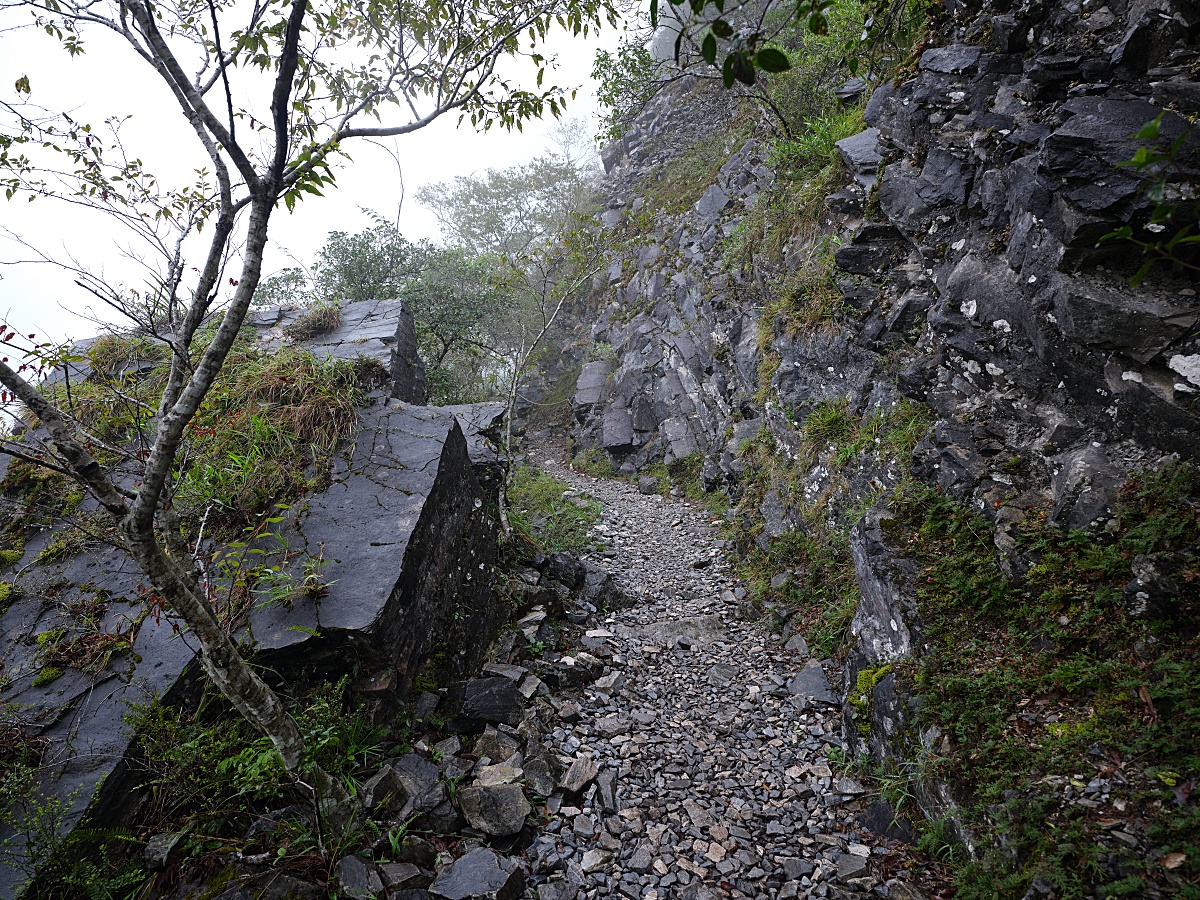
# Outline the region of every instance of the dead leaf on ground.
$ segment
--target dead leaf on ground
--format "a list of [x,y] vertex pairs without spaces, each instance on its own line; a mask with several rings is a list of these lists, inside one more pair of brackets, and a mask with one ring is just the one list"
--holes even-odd
[[1186,854],[1179,852],[1173,852],[1165,855],[1162,859],[1162,864],[1165,869],[1175,869],[1181,867],[1186,860]]

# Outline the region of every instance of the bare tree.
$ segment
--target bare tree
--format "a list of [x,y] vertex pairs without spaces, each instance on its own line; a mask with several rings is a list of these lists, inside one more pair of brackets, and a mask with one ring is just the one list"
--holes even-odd
[[[406,135],[451,112],[478,128],[510,127],[546,111],[558,116],[563,100],[557,87],[525,91],[499,70],[503,59],[523,56],[543,71],[549,63],[536,48],[556,21],[581,34],[614,17],[609,0],[455,0],[433,4],[417,0],[313,0],[186,3],[179,0],[0,0],[0,15],[31,11],[35,25],[59,37],[69,53],[83,52],[85,36],[96,29],[112,32],[164,82],[210,166],[190,185],[167,191],[123,147],[116,118],[106,133],[34,105],[28,78],[17,81],[18,101],[0,103],[0,180],[9,198],[31,192],[106,211],[147,241],[162,261],[145,291],[126,292],[78,270],[84,286],[161,339],[170,350],[169,372],[149,424],[150,439],[144,451],[107,445],[37,387],[37,372],[64,360],[6,326],[0,337],[8,354],[0,364],[0,384],[39,421],[44,441],[2,439],[0,450],[72,476],[118,524],[119,539],[160,595],[199,641],[204,671],[239,713],[271,739],[292,779],[309,789],[323,809],[344,799],[344,790],[307,757],[300,731],[280,700],[243,658],[220,622],[192,566],[192,544],[172,503],[185,433],[230,353],[258,285],[271,216],[281,202],[289,209],[306,194],[319,194],[334,183],[332,163],[352,140]],[[224,315],[213,331],[200,329],[219,309]],[[235,105],[234,97],[259,97],[259,107]],[[203,237],[198,259],[185,251]],[[220,299],[227,280],[233,291],[227,300]]]
[[[496,330],[489,344],[476,344],[496,361],[501,373],[506,412],[503,445],[506,459],[512,459],[514,421],[523,383],[546,347],[545,342],[566,306],[588,287],[599,268],[605,252],[594,229],[578,227],[574,230],[561,232],[556,241],[545,241],[533,251],[507,263],[508,273],[503,279],[503,288],[513,299],[511,315],[506,328]],[[499,516],[505,540],[512,537],[512,529],[508,515],[507,493],[515,470],[509,465],[499,487]]]

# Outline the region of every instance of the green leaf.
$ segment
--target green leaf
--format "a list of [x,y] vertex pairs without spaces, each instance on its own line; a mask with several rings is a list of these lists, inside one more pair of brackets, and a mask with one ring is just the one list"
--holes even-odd
[[792,67],[786,54],[776,48],[766,47],[759,52],[756,59],[756,65],[764,71],[773,73],[785,71]]
[[724,85],[727,89],[732,87],[735,80],[733,56],[732,54],[725,58],[722,68],[722,76]]
[[1161,112],[1156,118],[1146,123],[1133,137],[1144,140],[1154,140],[1158,138],[1160,131],[1163,115]]
[[715,65],[717,49],[716,37],[711,32],[704,37],[701,47],[701,54],[705,61],[711,65]]
[[725,19],[719,18],[712,22],[711,27],[713,33],[720,39],[728,39],[732,37],[734,33],[732,26]]
[[27,75],[22,75],[15,81],[15,88],[18,93],[30,94],[31,90],[30,81]]
[[753,86],[755,82],[756,78],[754,67],[748,55],[742,52],[733,54],[733,72],[735,79],[749,86]]
[[824,14],[816,9],[808,18],[808,27],[810,32],[815,35],[822,36],[827,34],[829,29],[827,20]]

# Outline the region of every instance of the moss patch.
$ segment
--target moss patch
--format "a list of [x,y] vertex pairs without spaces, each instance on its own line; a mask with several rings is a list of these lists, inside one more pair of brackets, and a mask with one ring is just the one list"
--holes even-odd
[[873,690],[884,677],[892,671],[891,664],[886,664],[878,667],[865,669],[859,672],[856,680],[855,689],[849,693],[847,701],[855,712],[856,729],[864,738],[869,736],[871,728],[870,719]]
[[[1036,563],[1021,582],[1009,582],[999,568],[988,522],[926,487],[910,487],[896,497],[894,535],[919,564],[918,602],[930,649],[920,663],[898,667],[898,677],[924,698],[921,727],[935,726],[947,736],[934,774],[952,784],[969,824],[981,833],[1002,838],[978,861],[957,868],[958,897],[1018,898],[1040,877],[1061,897],[1142,896],[1152,889],[1176,896],[1198,896],[1200,809],[1190,792],[1200,778],[1200,558],[1188,555],[1200,541],[1200,473],[1188,465],[1174,463],[1133,477],[1119,496],[1116,533],[1063,532],[1034,515],[1018,534],[1018,553]],[[1181,553],[1176,596],[1155,616],[1132,619],[1121,600],[1134,556]],[[1119,830],[1139,838],[1151,851],[1134,851],[1113,835]],[[1170,853],[1182,854],[1171,869],[1161,862]]]

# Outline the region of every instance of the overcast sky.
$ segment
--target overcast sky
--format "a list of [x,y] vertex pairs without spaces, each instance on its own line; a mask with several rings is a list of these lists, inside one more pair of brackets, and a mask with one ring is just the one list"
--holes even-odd
[[[522,163],[548,147],[555,120],[528,123],[523,133],[493,130],[481,135],[449,115],[418,132],[391,141],[402,169],[385,149],[364,142],[352,146],[353,161],[338,174],[338,188],[323,198],[305,198],[290,215],[282,207],[274,214],[264,275],[293,264],[292,258],[308,264],[330,230],[356,232],[372,224],[361,208],[365,206],[394,221],[402,192],[406,195],[399,221],[402,232],[411,239],[439,237],[435,219],[413,199],[418,187],[486,169]],[[0,92],[11,98],[16,79],[27,74],[33,87],[32,99],[48,109],[71,110],[76,120],[97,123],[113,113],[132,116],[121,128],[133,156],[138,157],[165,182],[183,177],[206,160],[190,151],[196,141],[158,77],[116,37],[104,34],[89,35],[86,54],[71,59],[56,41],[35,28],[0,33]],[[4,201],[0,194],[0,223],[48,256],[60,259],[72,257],[111,280],[139,286],[145,273],[122,252],[132,244],[107,218],[51,199]],[[91,335],[97,328],[77,314],[85,311],[112,321],[113,315],[74,283],[70,274],[50,264],[8,264],[33,258],[34,253],[0,234],[0,311],[19,331],[58,339]],[[586,40],[557,34],[548,45],[560,64],[552,83],[580,88],[577,100],[568,105],[568,117],[582,117],[595,132],[595,101],[590,71],[596,48],[615,46],[619,32],[612,29]],[[0,26],[15,24],[11,10]]]

